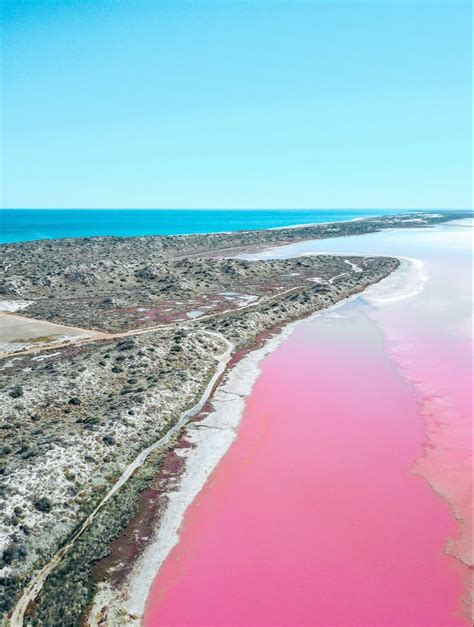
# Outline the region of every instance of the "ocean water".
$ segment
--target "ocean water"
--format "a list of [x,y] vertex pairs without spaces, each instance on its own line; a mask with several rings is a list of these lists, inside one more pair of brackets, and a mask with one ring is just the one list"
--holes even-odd
[[298,209],[280,210],[265,209],[261,210],[170,210],[164,209],[156,210],[128,209],[118,210],[90,210],[78,209],[70,210],[26,209],[22,210],[2,209],[0,213],[0,243],[27,241],[43,239],[69,238],[99,236],[129,236],[186,234],[274,228],[293,225],[342,221],[371,216],[403,213],[408,210],[364,209],[343,209],[333,210],[325,209],[303,210]]

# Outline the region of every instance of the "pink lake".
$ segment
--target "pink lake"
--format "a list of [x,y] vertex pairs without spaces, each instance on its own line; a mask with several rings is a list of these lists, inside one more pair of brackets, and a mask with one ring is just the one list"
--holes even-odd
[[[423,291],[411,298],[377,307],[362,297],[304,323],[262,363],[262,372],[248,400],[237,439],[186,513],[180,540],[158,573],[148,603],[145,622],[147,626],[170,625],[403,626],[424,627],[470,625],[462,605],[467,583],[470,546],[452,511],[466,518],[469,506],[470,352],[466,328],[466,267],[465,243],[454,248],[438,242],[436,254],[424,242],[422,233],[404,233],[398,239],[386,234],[314,243],[314,251],[345,245],[341,252],[373,252],[416,256],[423,259],[431,275]],[[454,557],[444,551],[449,539]],[[288,255],[302,252],[288,246]]]

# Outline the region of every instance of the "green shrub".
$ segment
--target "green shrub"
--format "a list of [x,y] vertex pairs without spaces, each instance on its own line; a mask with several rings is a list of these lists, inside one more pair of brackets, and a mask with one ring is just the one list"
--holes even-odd
[[38,511],[45,512],[45,513],[50,512],[52,508],[52,504],[49,498],[42,496],[44,497],[40,497],[33,502],[34,506]]
[[24,392],[22,386],[18,385],[16,386],[15,386],[10,390],[9,395],[12,398],[19,398],[23,396]]

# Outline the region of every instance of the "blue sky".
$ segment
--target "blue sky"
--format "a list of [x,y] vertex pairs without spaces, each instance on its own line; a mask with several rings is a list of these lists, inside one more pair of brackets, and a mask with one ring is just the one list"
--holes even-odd
[[424,208],[467,207],[471,204],[471,23],[470,2],[415,0],[281,2],[179,1],[3,1],[2,203],[3,207],[110,207],[125,208],[376,207]]

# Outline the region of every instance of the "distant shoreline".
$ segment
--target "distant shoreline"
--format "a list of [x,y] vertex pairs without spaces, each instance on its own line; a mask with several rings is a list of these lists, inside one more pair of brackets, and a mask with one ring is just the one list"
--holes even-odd
[[249,230],[296,228],[300,227],[380,217],[418,213],[422,214],[451,212],[466,213],[470,210],[444,210],[366,209],[309,210],[289,209],[246,209],[242,210],[228,209],[193,210],[189,209],[37,209],[0,209],[0,243],[4,244],[22,242],[90,237],[135,237],[210,234],[219,234]]

